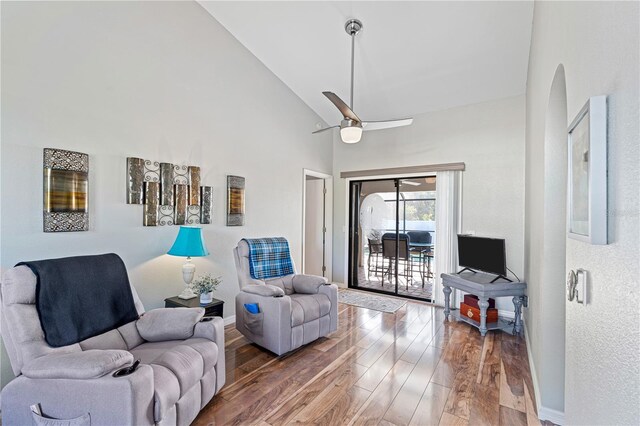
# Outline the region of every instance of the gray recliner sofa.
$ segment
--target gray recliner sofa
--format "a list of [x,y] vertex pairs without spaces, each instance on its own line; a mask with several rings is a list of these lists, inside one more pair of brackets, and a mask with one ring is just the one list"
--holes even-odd
[[[200,308],[157,309],[148,312],[137,320],[75,344],[56,348],[49,346],[45,340],[36,307],[36,275],[26,266],[17,266],[7,271],[2,279],[0,295],[2,310],[2,336],[16,377],[2,391],[2,423],[6,425],[33,425],[30,405],[40,403],[43,414],[52,418],[67,419],[90,416],[90,425],[189,425],[225,383],[225,368],[223,320],[218,317],[202,322],[204,310]],[[114,372],[133,363],[136,358],[142,362],[132,374],[120,377],[112,377]],[[145,309],[131,285],[136,310],[142,315]],[[86,421],[69,424],[88,424]]]
[[[276,354],[281,355],[329,334],[337,330],[338,316],[337,285],[327,283],[327,278],[311,275],[293,274],[265,280],[253,279],[250,272],[249,245],[242,239],[234,250],[234,256],[240,289],[240,293],[236,297],[236,327],[247,339]],[[260,313],[251,313],[245,308],[245,304],[259,304]]]

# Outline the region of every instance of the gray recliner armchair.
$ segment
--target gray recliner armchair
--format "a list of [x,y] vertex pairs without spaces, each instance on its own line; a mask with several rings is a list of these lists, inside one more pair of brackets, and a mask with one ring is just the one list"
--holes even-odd
[[[246,241],[241,240],[234,250],[234,256],[240,289],[240,293],[236,297],[236,327],[246,338],[278,355],[286,353],[337,330],[338,321],[337,298],[337,286],[328,283],[326,278],[317,276],[298,274],[292,274],[264,280],[254,279],[251,275],[249,247]],[[251,313],[245,308],[245,304],[258,304],[260,313]]]
[[[225,368],[223,320],[217,317],[202,322],[204,310],[200,308],[157,309],[148,312],[135,321],[71,345],[59,347],[50,347],[45,339],[36,306],[36,275],[26,266],[17,266],[6,272],[1,283],[2,334],[15,377],[2,391],[2,422],[7,425],[33,425],[30,406],[39,403],[45,416],[61,419],[90,418],[90,425],[189,425],[225,383]],[[135,358],[142,362],[132,374],[114,378],[113,372],[133,364]],[[141,315],[145,309],[131,285],[136,310]],[[84,422],[77,421],[69,424],[88,424],[88,420]]]

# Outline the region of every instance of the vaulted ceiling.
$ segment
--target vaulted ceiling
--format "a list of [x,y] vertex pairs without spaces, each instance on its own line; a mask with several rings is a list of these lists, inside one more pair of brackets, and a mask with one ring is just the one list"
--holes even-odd
[[203,7],[329,124],[337,124],[341,117],[338,111],[320,92],[327,90],[333,91],[349,104],[350,60],[350,39],[344,30],[344,23],[351,18],[361,19],[364,29],[356,38],[354,111],[364,120],[378,120],[405,117],[421,113],[523,94],[525,89],[533,10],[533,1],[407,2],[305,2],[220,2],[198,1]]

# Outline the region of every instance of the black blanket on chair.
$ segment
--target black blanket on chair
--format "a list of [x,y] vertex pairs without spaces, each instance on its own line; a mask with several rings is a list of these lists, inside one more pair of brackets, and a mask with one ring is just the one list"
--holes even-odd
[[125,265],[117,254],[102,254],[104,255],[83,256],[24,262],[17,264],[28,266],[37,277],[36,296],[36,306],[46,342],[53,347],[66,346],[100,334],[138,319]]

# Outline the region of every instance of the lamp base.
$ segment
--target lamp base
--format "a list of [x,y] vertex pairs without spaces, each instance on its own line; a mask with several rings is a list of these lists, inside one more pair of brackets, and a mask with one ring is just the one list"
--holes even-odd
[[191,262],[191,258],[188,256],[182,268],[183,279],[185,283],[185,287],[181,294],[177,297],[185,300],[195,298],[197,295],[191,290],[189,286],[193,279],[195,272],[195,265]]
[[178,298],[186,300],[191,299],[197,297],[197,296],[191,289],[187,288],[185,288],[179,296],[178,294]]

